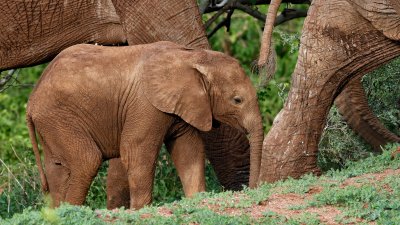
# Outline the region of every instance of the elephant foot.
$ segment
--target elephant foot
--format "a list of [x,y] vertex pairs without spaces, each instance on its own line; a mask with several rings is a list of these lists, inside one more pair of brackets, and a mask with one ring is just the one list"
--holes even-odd
[[320,175],[321,172],[317,165],[317,156],[318,148],[316,134],[311,131],[313,129],[299,129],[300,126],[296,126],[294,121],[287,119],[280,121],[279,118],[290,118],[282,112],[278,115],[273,127],[264,139],[263,148],[260,177],[259,178],[259,183],[268,182],[273,182],[290,177],[294,178],[298,178],[305,174],[310,173]]

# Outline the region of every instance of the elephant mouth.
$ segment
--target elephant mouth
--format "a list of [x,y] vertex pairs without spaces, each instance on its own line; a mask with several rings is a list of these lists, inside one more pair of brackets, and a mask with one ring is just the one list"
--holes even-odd
[[239,122],[235,121],[229,121],[221,120],[221,121],[214,118],[212,120],[212,127],[216,129],[220,128],[221,124],[224,124],[236,129],[241,132],[247,135],[249,134],[248,130],[241,126]]
[[213,118],[212,123],[212,127],[215,128],[219,128],[221,124],[219,121]]

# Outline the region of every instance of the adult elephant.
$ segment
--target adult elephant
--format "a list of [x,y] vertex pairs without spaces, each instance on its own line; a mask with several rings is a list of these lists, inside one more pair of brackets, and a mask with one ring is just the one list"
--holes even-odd
[[[328,112],[336,97],[341,93],[345,96],[352,91],[351,85],[357,84],[363,75],[400,55],[400,5],[399,1],[380,0],[376,1],[356,0],[337,0],[333,1],[313,0],[304,24],[298,61],[292,79],[292,86],[287,100],[272,128],[264,140],[261,168],[258,182],[270,182],[289,177],[298,177],[309,172],[319,173],[315,159],[318,152],[318,145]],[[268,34],[269,27],[265,33]],[[356,106],[354,111],[358,111]]]
[[[96,43],[104,45],[131,45],[149,43],[165,40],[174,42],[191,47],[210,48],[197,7],[196,0],[188,0],[158,1],[154,0],[136,1],[107,0],[79,1],[74,0],[68,1],[33,0],[29,1],[15,1],[7,0],[0,2],[0,70],[10,69],[31,66],[49,61],[62,50],[70,46],[81,43]],[[244,185],[248,184],[250,164],[250,149],[246,136],[241,132],[222,123],[220,127],[213,128],[211,132],[203,134],[203,137],[209,141],[206,145],[206,156],[211,162],[222,185],[228,189],[239,189]],[[114,207],[123,205],[124,198],[129,192],[123,187],[127,187],[127,179],[123,179],[124,176],[120,160],[117,158],[110,160],[110,169],[107,183],[121,182],[121,190],[117,189],[115,185],[107,187],[109,195],[108,204]],[[109,199],[120,199],[115,201]],[[117,177],[122,173],[121,178]]]

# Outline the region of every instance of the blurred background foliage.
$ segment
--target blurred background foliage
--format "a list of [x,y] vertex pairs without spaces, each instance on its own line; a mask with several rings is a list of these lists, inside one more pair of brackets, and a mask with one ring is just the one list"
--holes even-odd
[[[25,121],[25,109],[29,94],[45,66],[38,66],[19,70],[18,80],[14,82],[13,86],[0,93],[0,217],[8,217],[28,207],[36,208],[43,204],[43,197],[40,190],[40,183],[29,139]],[[238,59],[258,89],[259,104],[263,116],[265,132],[269,130],[275,116],[281,109],[290,87],[291,74],[295,67],[303,19],[295,19],[279,26],[275,30],[273,35],[275,48],[277,55],[277,69],[275,75],[266,87],[259,87],[259,80],[254,66],[257,59],[260,44],[259,40],[262,33],[263,23],[243,13],[235,11],[232,17],[230,30],[220,29],[210,39],[211,46],[215,50],[224,52]],[[400,135],[400,63],[400,57],[389,64],[371,73],[363,79],[370,105],[381,120],[390,130]],[[371,154],[370,147],[349,129],[334,107],[330,112],[328,121],[320,145],[319,164],[324,171],[330,168],[343,168],[347,162],[356,160]],[[182,187],[176,173],[169,156],[163,148],[159,157],[153,194],[153,204],[162,204],[180,199],[183,195]],[[105,208],[106,199],[105,190],[107,161],[101,168],[91,187],[86,203],[93,208]],[[217,192],[224,190],[219,184],[211,167],[207,163],[207,190]],[[205,14],[204,21],[210,18],[212,14]],[[267,7],[258,7],[265,12]]]

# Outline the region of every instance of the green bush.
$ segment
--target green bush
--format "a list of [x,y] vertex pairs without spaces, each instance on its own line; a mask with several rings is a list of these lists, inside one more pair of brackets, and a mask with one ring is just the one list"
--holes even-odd
[[32,157],[25,157],[15,164],[6,164],[2,159],[0,162],[0,217],[6,218],[11,216],[15,213],[19,213],[29,206],[33,209],[43,206],[43,198],[38,171]]
[[[400,85],[400,57],[396,59],[363,77],[362,82],[368,99],[368,103],[370,107],[375,114],[386,127],[395,134],[400,135]],[[358,160],[372,154],[372,148],[360,137],[351,130],[343,120],[335,107],[331,108],[319,147],[320,151],[319,156],[319,163],[320,167],[326,170],[333,167],[340,168],[350,161]]]
[[30,143],[28,136],[28,130],[25,121],[25,110],[27,101],[34,84],[40,75],[45,66],[44,65],[22,69],[18,71],[18,81],[14,82],[12,86],[0,93],[0,159],[2,159],[6,162],[17,162],[18,160],[14,151],[25,156],[27,147]]

